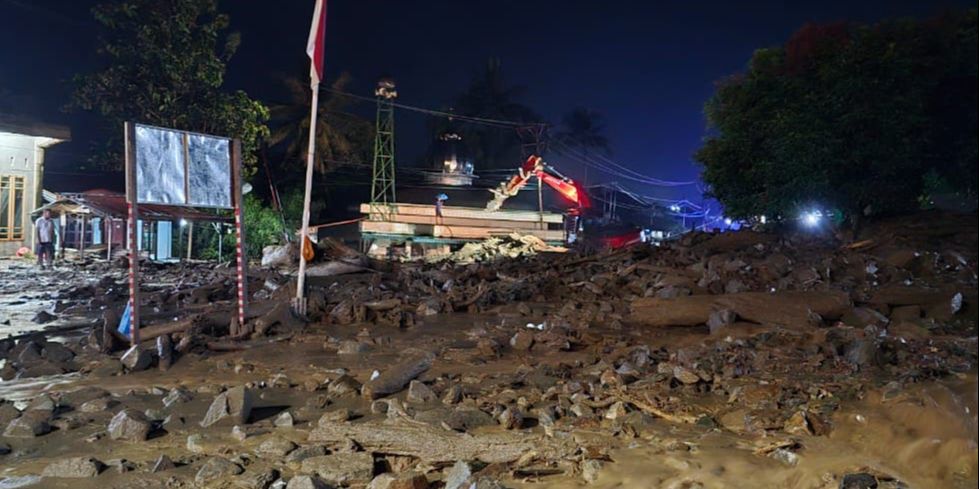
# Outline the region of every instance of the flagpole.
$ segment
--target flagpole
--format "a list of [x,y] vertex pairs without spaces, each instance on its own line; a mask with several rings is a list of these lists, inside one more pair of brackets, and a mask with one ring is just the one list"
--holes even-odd
[[306,261],[303,249],[308,233],[310,214],[310,208],[315,147],[319,89],[319,82],[311,83],[312,98],[310,118],[306,173],[301,234],[299,242],[299,252],[300,260],[298,274],[295,309],[298,314],[305,316],[306,312],[306,305],[304,297],[304,292],[306,265]]

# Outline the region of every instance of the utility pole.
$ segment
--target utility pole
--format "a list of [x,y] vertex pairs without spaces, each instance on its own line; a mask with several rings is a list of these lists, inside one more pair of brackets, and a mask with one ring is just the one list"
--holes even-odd
[[394,81],[389,78],[382,78],[378,82],[375,92],[377,103],[376,128],[370,206],[370,217],[375,218],[391,214],[396,201],[394,137],[394,111],[393,100],[398,96]]

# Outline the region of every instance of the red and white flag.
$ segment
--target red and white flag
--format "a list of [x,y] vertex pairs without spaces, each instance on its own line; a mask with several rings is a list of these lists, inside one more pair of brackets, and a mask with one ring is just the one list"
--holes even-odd
[[311,86],[317,86],[322,79],[324,66],[324,46],[326,15],[326,0],[315,0],[315,5],[311,28],[307,44],[306,52],[311,60],[310,76],[311,78]]

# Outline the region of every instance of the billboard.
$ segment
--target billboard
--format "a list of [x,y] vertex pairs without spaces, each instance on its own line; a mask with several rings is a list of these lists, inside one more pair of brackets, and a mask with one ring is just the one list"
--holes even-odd
[[142,203],[222,208],[232,208],[232,171],[229,139],[201,134],[136,124],[135,128],[135,167],[137,184],[137,202]]

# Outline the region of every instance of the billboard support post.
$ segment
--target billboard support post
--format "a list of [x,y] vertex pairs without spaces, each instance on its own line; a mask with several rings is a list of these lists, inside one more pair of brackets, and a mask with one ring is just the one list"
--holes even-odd
[[138,206],[135,149],[135,132],[134,125],[127,121],[124,125],[125,151],[125,166],[127,186],[126,192],[128,212],[127,226],[129,250],[129,295],[130,317],[130,336],[131,346],[139,345],[139,288],[138,284],[139,264],[139,239],[137,232]]

